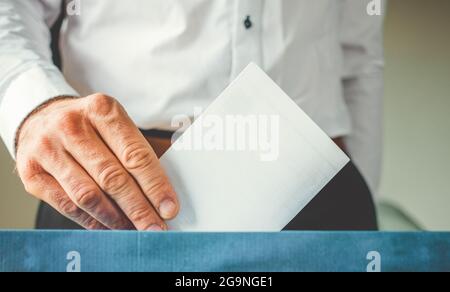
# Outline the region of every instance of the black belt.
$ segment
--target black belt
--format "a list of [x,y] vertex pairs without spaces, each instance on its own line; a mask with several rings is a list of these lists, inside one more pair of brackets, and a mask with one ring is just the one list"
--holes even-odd
[[154,129],[146,130],[140,129],[141,132],[144,136],[149,137],[167,139],[171,139],[173,135],[176,132],[165,130]]

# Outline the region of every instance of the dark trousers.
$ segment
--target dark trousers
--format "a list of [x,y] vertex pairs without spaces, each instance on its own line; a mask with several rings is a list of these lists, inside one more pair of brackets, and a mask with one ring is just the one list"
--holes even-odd
[[[288,225],[283,230],[377,230],[377,223],[374,205],[370,192],[363,178],[355,166],[351,163],[349,163]],[[82,229],[81,227],[61,215],[45,203],[41,203],[38,213],[36,223],[36,229]]]

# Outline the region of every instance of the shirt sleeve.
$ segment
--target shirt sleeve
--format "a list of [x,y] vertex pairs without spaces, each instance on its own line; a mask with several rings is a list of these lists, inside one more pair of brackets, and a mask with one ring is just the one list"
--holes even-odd
[[352,123],[352,133],[345,138],[346,145],[354,163],[360,170],[367,182],[373,194],[377,194],[380,179],[382,155],[382,123],[383,91],[383,70],[384,66],[383,47],[383,26],[386,2],[382,0],[378,2],[381,6],[381,15],[369,15],[367,8],[369,4],[373,5],[375,1],[367,0],[342,0],[341,6],[340,37],[344,62],[342,78],[344,98],[350,112]]
[[46,101],[57,96],[67,95],[74,96],[78,95],[72,87],[68,85],[59,69],[53,66],[50,45],[50,32],[49,27],[59,15],[61,0],[1,0],[0,5],[0,135],[12,156],[15,156],[15,138],[17,130],[25,118],[37,107]]

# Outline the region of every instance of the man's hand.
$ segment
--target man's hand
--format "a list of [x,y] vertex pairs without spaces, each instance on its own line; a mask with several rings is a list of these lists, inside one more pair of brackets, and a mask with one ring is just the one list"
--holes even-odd
[[177,214],[179,206],[176,195],[165,174],[154,152],[121,105],[112,98],[101,94],[97,94],[78,99],[64,99],[53,101],[28,117],[22,126],[17,141],[17,170],[28,193],[48,203],[62,214],[87,229],[123,229],[154,230],[167,229],[164,220],[173,218]]

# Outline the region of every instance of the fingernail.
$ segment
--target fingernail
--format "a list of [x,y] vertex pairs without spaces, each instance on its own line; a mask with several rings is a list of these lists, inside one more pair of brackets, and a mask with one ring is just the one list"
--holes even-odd
[[156,224],[153,224],[146,230],[151,231],[163,231],[162,227],[160,225]]
[[159,207],[159,212],[162,218],[165,219],[170,219],[174,216],[177,209],[177,207],[175,203],[171,199],[167,199],[162,202],[161,203]]

